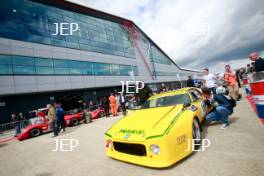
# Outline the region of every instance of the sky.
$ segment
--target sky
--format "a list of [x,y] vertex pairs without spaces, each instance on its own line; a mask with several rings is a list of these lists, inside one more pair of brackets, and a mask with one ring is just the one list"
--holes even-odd
[[264,56],[264,1],[262,0],[206,0],[68,0],[76,3],[103,11],[125,18],[132,20],[138,26],[164,51],[180,66],[186,68],[201,70],[207,66],[212,72],[221,72],[224,68],[224,64],[231,64],[233,68],[243,67],[250,62],[248,58],[249,52],[258,51],[263,58]]

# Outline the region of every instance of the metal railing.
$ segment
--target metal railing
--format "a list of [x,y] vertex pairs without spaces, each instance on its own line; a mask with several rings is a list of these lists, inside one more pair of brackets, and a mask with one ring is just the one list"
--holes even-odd
[[20,130],[20,131],[25,128],[31,124],[30,120],[26,120],[28,119],[24,120],[16,121],[12,122],[3,124],[0,125],[0,138],[2,138],[11,137],[15,135],[16,129],[17,128],[21,129]]

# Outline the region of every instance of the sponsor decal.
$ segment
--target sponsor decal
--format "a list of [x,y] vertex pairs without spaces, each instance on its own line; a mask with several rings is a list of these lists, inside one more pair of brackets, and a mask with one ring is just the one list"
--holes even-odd
[[185,142],[186,142],[187,136],[188,135],[184,134],[178,137],[177,138],[177,145],[179,145]]
[[122,129],[118,132],[120,133],[132,135],[130,134],[143,135],[145,134],[144,130],[132,130],[128,129],[130,130],[124,129]]

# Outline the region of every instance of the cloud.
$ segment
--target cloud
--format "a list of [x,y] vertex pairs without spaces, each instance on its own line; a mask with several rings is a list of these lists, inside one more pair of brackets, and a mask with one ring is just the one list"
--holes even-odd
[[245,59],[250,52],[255,51],[260,51],[264,49],[264,8],[264,0],[231,0],[227,1],[217,0],[212,1],[208,0],[139,0],[128,1],[120,0],[105,0],[101,1],[95,0],[70,0],[74,2],[104,11],[126,18],[133,20],[144,32],[178,64],[181,66],[198,69],[213,66],[225,62],[235,63],[243,58]]

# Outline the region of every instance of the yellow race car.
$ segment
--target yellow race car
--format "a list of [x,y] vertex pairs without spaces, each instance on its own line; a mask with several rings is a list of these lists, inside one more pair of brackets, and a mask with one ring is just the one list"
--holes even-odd
[[137,110],[133,111],[113,125],[105,134],[106,144],[106,154],[110,157],[120,160],[140,165],[159,168],[163,167],[167,167],[173,164],[192,153],[192,151],[198,147],[201,142],[201,123],[207,111],[202,99],[200,90],[195,88],[185,88],[155,95],[151,97]]

